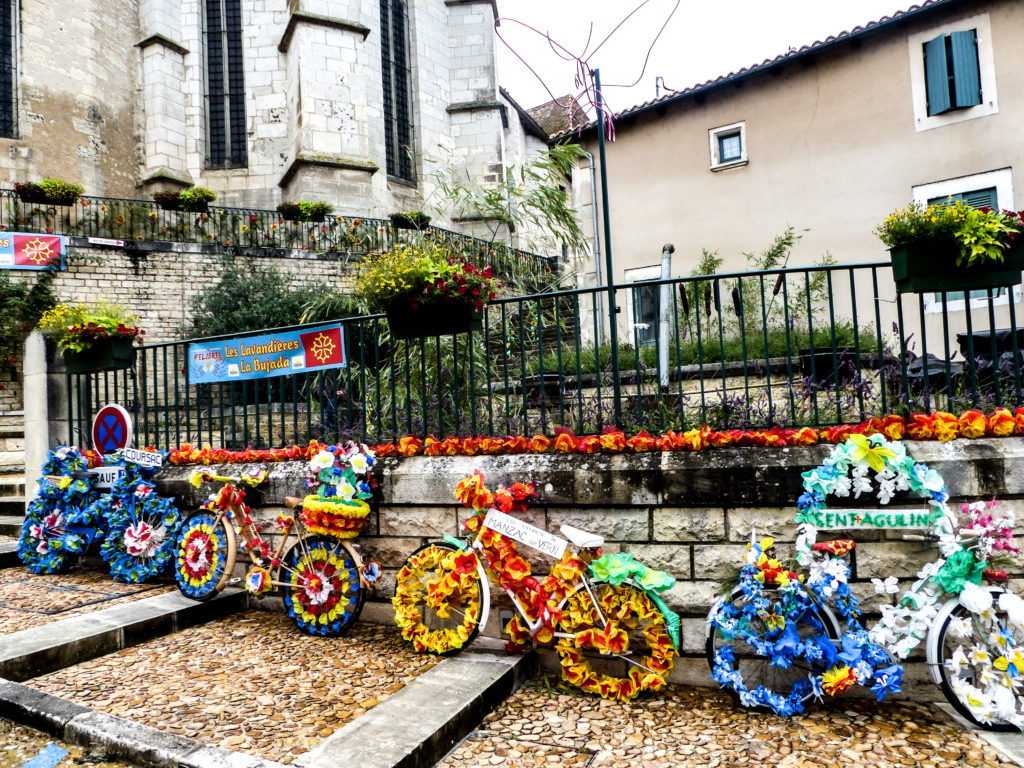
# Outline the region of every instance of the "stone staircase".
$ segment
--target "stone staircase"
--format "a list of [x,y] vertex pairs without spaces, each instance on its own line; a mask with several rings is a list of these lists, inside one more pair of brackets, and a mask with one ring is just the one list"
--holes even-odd
[[0,413],[0,535],[19,536],[25,510],[25,483],[24,416],[22,411]]

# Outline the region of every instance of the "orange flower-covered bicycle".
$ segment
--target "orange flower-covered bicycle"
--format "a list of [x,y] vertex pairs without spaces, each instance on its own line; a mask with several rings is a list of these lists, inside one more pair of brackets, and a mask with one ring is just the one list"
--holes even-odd
[[[643,691],[661,689],[678,653],[679,620],[658,594],[674,585],[674,577],[646,567],[628,554],[602,555],[603,537],[565,525],[560,528],[565,540],[507,514],[524,509],[534,487],[519,483],[491,492],[483,484],[483,475],[478,472],[458,483],[455,496],[475,513],[464,522],[465,539],[449,537],[414,551],[399,572],[393,604],[402,636],[418,650],[442,655],[456,653],[475,639],[488,617],[491,601],[488,571],[509,597],[516,612],[506,629],[510,639],[506,647],[512,652],[525,649],[529,643],[555,647],[565,682],[611,699],[630,700]],[[547,576],[539,580],[531,574],[531,566],[517,550],[517,541],[557,559]]]
[[189,478],[197,488],[205,481],[224,482],[224,486],[212,495],[202,508],[187,519],[176,541],[175,577],[181,592],[192,599],[207,600],[231,583],[243,580],[233,574],[239,551],[249,559],[243,583],[249,593],[260,597],[280,587],[287,613],[301,630],[313,635],[340,636],[357,620],[363,605],[366,589],[380,577],[380,566],[372,560],[364,562],[358,549],[348,541],[359,534],[370,510],[364,499],[370,496],[369,478],[374,456],[366,447],[352,444],[321,450],[310,461],[311,474],[305,484],[316,492],[303,498],[286,497],[285,506],[298,510],[298,520],[292,515],[279,514],[276,523],[280,539],[275,548],[252,518],[241,484],[257,486],[267,477],[262,468],[237,478],[197,472]]

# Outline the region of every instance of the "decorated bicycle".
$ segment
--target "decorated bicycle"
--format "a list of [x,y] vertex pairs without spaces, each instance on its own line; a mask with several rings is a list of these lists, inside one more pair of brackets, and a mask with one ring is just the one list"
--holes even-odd
[[[189,478],[196,488],[209,481],[224,483],[199,510],[187,519],[177,539],[175,575],[180,591],[191,599],[208,600],[229,584],[239,582],[254,596],[264,596],[279,587],[289,616],[301,630],[313,635],[342,636],[358,618],[367,590],[380,576],[379,564],[371,560],[365,562],[351,540],[362,530],[370,510],[365,500],[371,497],[371,472],[375,456],[365,445],[350,444],[321,449],[310,461],[306,487],[312,492],[304,498],[287,497],[284,504],[291,510],[299,509],[298,518],[284,513],[276,517],[277,546],[253,519],[243,486],[258,487],[266,478],[266,471],[260,466],[233,478],[199,471]],[[233,576],[239,552],[249,561],[244,578]]]
[[[948,494],[941,475],[908,456],[902,443],[888,441],[881,435],[856,435],[834,448],[825,463],[803,475],[803,494],[798,498],[796,560],[808,572],[799,574],[781,564],[771,538],[752,540],[736,588],[716,602],[707,619],[707,655],[713,679],[735,694],[743,706],[769,709],[782,716],[801,712],[809,699],[841,694],[855,685],[868,686],[879,700],[900,690],[903,673],[902,661],[924,641],[929,674],[960,714],[986,729],[1024,728],[1024,701],[1018,692],[1024,667],[1024,600],[1005,589],[1006,573],[992,568],[995,557],[1016,550],[1011,541],[1014,517],[991,502],[962,505],[962,518],[947,506]],[[924,541],[938,545],[938,558],[922,567],[917,578],[901,596],[896,577],[871,579],[877,593],[893,597],[892,605],[882,605],[880,622],[869,629],[862,625],[860,605],[849,586],[850,567],[843,557],[856,547],[852,540],[817,541],[819,530],[921,530],[925,533],[902,534],[904,539]],[[828,507],[828,500],[874,494],[881,506],[907,495],[926,500],[925,509]]]
[[[675,660],[679,643],[679,620],[658,595],[675,584],[672,576],[646,567],[628,554],[602,555],[603,538],[564,524],[561,528],[564,539],[529,524],[508,513],[524,510],[535,489],[520,483],[491,492],[484,485],[484,476],[478,472],[458,483],[454,496],[474,512],[463,524],[465,538],[450,537],[425,545],[411,555],[398,573],[393,606],[403,638],[417,650],[443,655],[456,653],[473,641],[487,621],[491,605],[489,573],[508,596],[515,611],[505,630],[510,639],[506,647],[515,653],[530,645],[553,646],[559,657],[563,680],[580,688],[613,699],[630,700],[642,692],[661,688]],[[543,580],[533,576],[531,566],[517,550],[517,541],[557,560]]]
[[29,505],[19,542],[19,555],[26,567],[36,574],[56,573],[66,569],[92,546],[98,545],[100,554],[110,565],[115,580],[136,583],[146,581],[165,570],[171,558],[171,547],[179,519],[173,503],[157,494],[152,478],[157,466],[141,466],[119,454],[102,457],[94,453],[85,454],[76,448],[64,446],[50,451],[39,482],[39,492]]

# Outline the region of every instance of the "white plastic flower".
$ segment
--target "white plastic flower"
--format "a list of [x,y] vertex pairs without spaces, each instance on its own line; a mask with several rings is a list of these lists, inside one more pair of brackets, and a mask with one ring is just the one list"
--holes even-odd
[[876,578],[871,579],[875,592],[880,595],[897,594],[899,591],[898,580],[895,576],[891,576],[884,579]]
[[320,450],[310,461],[310,470],[315,473],[318,473],[324,469],[333,466],[335,459],[334,454],[326,450]]
[[361,475],[366,473],[368,466],[367,457],[361,453],[356,453],[351,456],[349,460],[351,467],[355,473]]
[[993,594],[988,590],[971,582],[966,582],[958,598],[961,605],[969,611],[973,613],[982,613],[991,609],[993,602]]
[[945,668],[949,671],[952,678],[959,678],[963,666],[969,663],[962,647],[958,645],[952,656],[944,662]]
[[971,635],[972,629],[972,623],[970,619],[966,618],[954,619],[950,619],[949,630],[950,635],[955,638],[965,638]]
[[337,492],[339,497],[346,501],[352,500],[355,495],[357,489],[347,481],[345,483],[339,486]]
[[1009,592],[1005,592],[1000,595],[998,603],[1000,609],[1006,613],[1008,620],[1019,628],[1024,629],[1024,601],[1018,596]]

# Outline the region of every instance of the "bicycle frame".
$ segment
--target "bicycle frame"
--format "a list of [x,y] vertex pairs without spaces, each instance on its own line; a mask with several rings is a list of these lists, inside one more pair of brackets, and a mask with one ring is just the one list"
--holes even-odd
[[[295,538],[291,546],[302,546],[307,534],[295,532],[299,524],[293,519],[281,531],[281,539],[273,553],[257,554],[254,544],[260,540],[256,527],[249,517],[239,494],[236,482],[242,482],[237,478],[230,478],[225,484],[220,493],[230,490],[231,498],[225,505],[216,507],[214,521],[215,525],[226,519],[225,525],[231,525],[237,534],[241,536],[244,545],[241,549],[251,566],[267,568],[271,575],[270,584],[276,587],[286,587],[286,583],[279,580],[279,575],[283,566],[284,554],[289,550],[289,541]],[[236,543],[228,553],[222,580],[217,586],[218,591],[245,578],[233,576],[239,548]],[[345,540],[338,540],[338,544],[351,556],[356,566],[361,586],[365,588],[369,585],[364,576],[363,571],[364,564],[357,549]]]
[[[555,554],[549,550],[544,550],[515,538],[508,529],[500,530],[489,527],[485,521],[468,546],[464,541],[450,537],[444,537],[448,542],[463,548],[468,548],[480,553],[485,553],[487,548],[482,539],[483,532],[489,529],[508,537],[514,542],[518,541],[548,554]],[[485,565],[485,558],[477,557],[477,568],[481,584],[481,611],[480,626],[486,626],[489,615],[491,601],[489,573],[494,571],[489,565]],[[531,636],[535,637],[537,633],[545,625],[541,617],[532,617],[511,589],[503,586],[503,590],[508,596]],[[571,594],[583,588],[587,593],[603,627],[607,626],[607,620],[601,610],[597,599],[585,574],[581,574],[581,579],[573,585]],[[556,557],[561,557],[561,552],[570,547],[570,542],[519,520],[519,525],[531,530],[535,535],[540,534],[546,542],[561,548]],[[555,631],[553,637],[573,637],[573,635]],[[566,595],[559,604],[559,610],[563,607],[568,598]],[[586,551],[577,547],[576,552]]]

